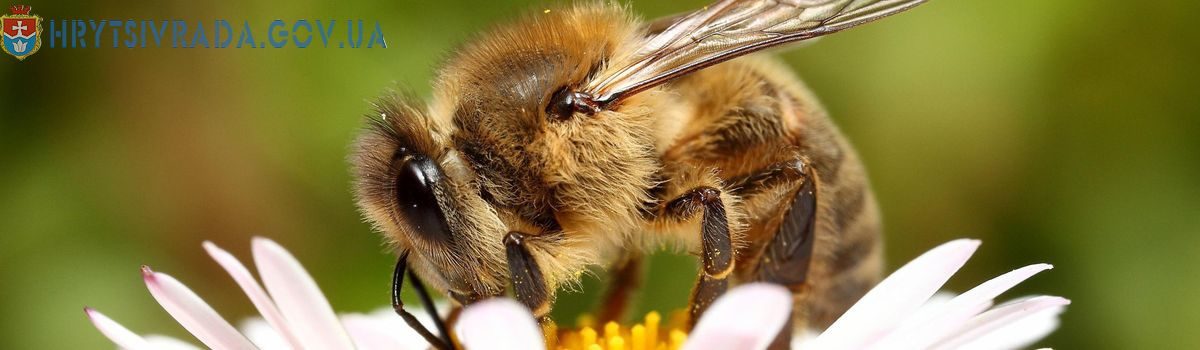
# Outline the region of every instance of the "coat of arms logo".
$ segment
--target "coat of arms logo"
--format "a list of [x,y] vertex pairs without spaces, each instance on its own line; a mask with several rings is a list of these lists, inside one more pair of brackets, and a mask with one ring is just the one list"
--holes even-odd
[[37,52],[41,45],[40,39],[42,18],[34,15],[30,15],[31,7],[27,5],[15,5],[10,7],[11,15],[0,16],[0,25],[2,25],[2,43],[3,51],[21,60]]

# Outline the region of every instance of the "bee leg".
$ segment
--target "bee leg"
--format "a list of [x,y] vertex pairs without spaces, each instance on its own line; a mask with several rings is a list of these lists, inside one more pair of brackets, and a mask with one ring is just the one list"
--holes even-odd
[[453,344],[449,330],[448,332],[447,322],[441,318],[433,301],[425,285],[415,273],[410,270],[408,276],[412,285],[416,291],[428,316],[433,320],[436,328],[441,336],[442,340],[449,344]]
[[558,343],[558,327],[556,322],[549,316],[544,316],[537,319],[538,324],[548,348],[554,349]]
[[465,307],[461,305],[456,305],[452,304],[450,308],[445,317],[445,324],[451,328],[452,328],[456,325],[461,314]]
[[[429,308],[434,320],[439,323],[439,329],[442,333],[442,339],[435,335],[427,329],[410,313],[406,310],[400,297],[404,278],[407,267],[407,252],[403,252],[398,260],[394,270],[393,275],[391,298],[393,309],[407,324],[427,341],[433,347],[440,350],[448,350],[453,348],[453,344],[449,339],[449,335],[437,315],[432,303],[427,303],[425,307]],[[428,297],[423,285],[419,281],[416,276],[410,273],[409,276],[413,278],[414,286],[418,286],[419,293],[423,294],[422,299],[425,301]]]
[[[788,185],[798,187],[792,196],[791,203],[784,214],[778,230],[767,245],[759,258],[755,279],[784,286],[796,293],[803,293],[807,287],[806,283],[814,248],[817,205],[816,177],[808,171],[804,159],[798,159],[792,162],[785,162],[774,165],[760,173],[736,181],[739,194],[750,195],[769,188]],[[769,349],[786,349],[790,348],[794,317],[790,317],[785,325],[769,347]],[[793,308],[801,307],[801,303],[796,303]]]
[[504,240],[511,279],[516,299],[530,309],[537,318],[547,315],[550,310],[550,295],[543,275],[534,258],[530,253],[526,244],[529,237],[522,233],[513,231],[507,234]]
[[817,210],[816,176],[803,157],[798,157],[794,160],[774,164],[755,174],[731,180],[734,194],[744,198],[753,196],[767,190],[775,188],[794,188],[788,208],[784,213],[777,231],[765,248],[759,258],[755,274],[757,280],[782,285],[798,293],[804,288],[812,258]]
[[628,253],[607,271],[611,271],[607,291],[597,315],[597,319],[601,325],[605,324],[610,321],[619,321],[624,315],[634,292],[641,284],[641,272],[642,258],[638,253]]
[[691,218],[697,211],[704,210],[701,225],[702,267],[691,297],[689,312],[689,329],[695,323],[708,307],[727,290],[728,284],[727,278],[733,269],[734,264],[731,237],[724,204],[721,199],[721,192],[714,187],[700,187],[685,193],[678,198],[668,202],[665,209],[667,215],[680,219]]
[[698,278],[693,290],[690,302],[688,325],[689,329],[693,328],[706,310],[713,302],[727,291],[728,285],[728,281],[724,278],[711,277],[702,273]]

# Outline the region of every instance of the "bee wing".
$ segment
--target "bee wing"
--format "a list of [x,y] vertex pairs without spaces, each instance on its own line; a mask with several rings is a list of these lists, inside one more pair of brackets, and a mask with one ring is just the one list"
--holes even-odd
[[819,37],[870,22],[915,7],[927,0],[722,0],[695,12],[678,17],[672,24],[665,26],[660,22],[652,23],[651,34],[645,38],[638,49],[626,55],[614,58],[609,65],[593,78],[583,91],[602,104],[608,104],[688,73],[743,55],[783,44]]

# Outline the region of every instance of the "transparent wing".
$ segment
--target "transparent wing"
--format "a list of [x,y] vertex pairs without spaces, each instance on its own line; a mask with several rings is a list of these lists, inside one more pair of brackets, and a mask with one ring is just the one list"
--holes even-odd
[[746,54],[779,45],[808,39],[836,32],[879,19],[917,6],[927,0],[722,0],[695,12],[678,17],[677,21],[661,30],[657,28],[642,42],[641,49],[624,56],[615,58],[581,91],[600,105],[606,105],[690,72]]

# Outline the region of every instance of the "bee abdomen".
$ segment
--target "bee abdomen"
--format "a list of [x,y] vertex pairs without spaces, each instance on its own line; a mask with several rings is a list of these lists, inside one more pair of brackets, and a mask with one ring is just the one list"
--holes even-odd
[[882,245],[879,215],[872,196],[865,182],[857,182],[850,186],[843,187],[839,194],[830,199],[830,206],[826,212],[830,216],[828,224],[833,230],[818,230],[818,234],[826,239],[818,239],[818,252],[823,257],[814,262],[814,274],[819,275],[812,285],[813,296],[808,305],[808,319],[814,327],[827,327],[877,283],[882,275]]

